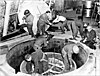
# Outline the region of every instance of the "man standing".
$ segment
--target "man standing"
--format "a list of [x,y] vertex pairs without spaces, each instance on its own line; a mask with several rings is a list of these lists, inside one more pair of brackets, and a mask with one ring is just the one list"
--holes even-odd
[[32,14],[31,14],[29,10],[25,10],[24,13],[25,16],[21,19],[25,21],[25,22],[26,23],[22,24],[20,29],[24,29],[22,28],[27,27],[29,34],[30,35],[33,37],[35,37],[32,29],[33,25],[33,22],[34,18]]
[[51,14],[50,16],[50,11],[46,11],[46,13],[42,14],[39,18],[38,22],[37,23],[37,35],[43,35],[47,34],[45,27],[48,25],[51,25],[50,21],[49,23],[50,18]]
[[83,21],[83,17],[79,16],[81,17],[78,17],[78,20],[75,20],[76,25],[79,29],[80,36],[82,37],[83,33],[83,28],[84,24]]

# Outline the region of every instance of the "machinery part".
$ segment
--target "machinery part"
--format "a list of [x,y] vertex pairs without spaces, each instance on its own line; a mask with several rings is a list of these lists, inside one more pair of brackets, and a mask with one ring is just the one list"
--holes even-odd
[[[54,74],[52,75],[59,74],[60,74],[64,72],[65,68],[65,66],[63,62],[63,58],[62,58],[60,53],[48,52],[44,53],[47,55],[48,59],[48,63],[49,69],[43,73],[41,74],[44,75],[49,75]],[[72,60],[73,65],[70,71],[68,71],[68,72],[72,71],[76,69],[76,63]],[[67,71],[66,70],[66,72],[67,72]]]
[[89,1],[85,1],[84,8],[89,8],[87,9],[93,8],[93,1],[87,0]]

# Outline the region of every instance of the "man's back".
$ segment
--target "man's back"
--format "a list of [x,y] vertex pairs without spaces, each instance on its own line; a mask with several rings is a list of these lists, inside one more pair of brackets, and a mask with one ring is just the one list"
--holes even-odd
[[47,17],[46,13],[42,14],[39,18],[39,22],[44,23],[45,22],[46,24],[47,20],[49,20],[48,15]]
[[34,18],[32,14],[30,14],[27,18],[26,16],[25,22],[30,25],[33,25],[33,22]]
[[69,44],[65,46],[63,47],[65,48],[63,48],[68,56],[68,57],[72,57],[73,51],[72,52],[73,48],[73,46],[76,44]]

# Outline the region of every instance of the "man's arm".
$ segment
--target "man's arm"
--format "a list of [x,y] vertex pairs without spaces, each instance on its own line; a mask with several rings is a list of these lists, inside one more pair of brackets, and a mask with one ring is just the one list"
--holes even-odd
[[47,19],[46,24],[51,25],[53,24],[48,20]]
[[48,25],[52,25],[52,23],[50,22],[48,17],[44,14],[40,16],[40,19],[45,23]]
[[26,16],[23,16],[22,20],[25,20],[26,18]]
[[72,53],[70,52],[68,52],[68,60],[70,65],[70,69],[72,66]]

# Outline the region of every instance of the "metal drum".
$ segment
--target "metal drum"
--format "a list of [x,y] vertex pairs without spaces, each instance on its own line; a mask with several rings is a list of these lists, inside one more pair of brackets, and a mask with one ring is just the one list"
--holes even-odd
[[89,8],[87,9],[93,8],[93,1],[85,1],[84,6],[84,8]]
[[83,14],[84,17],[91,17],[92,15],[92,9],[84,9]]

